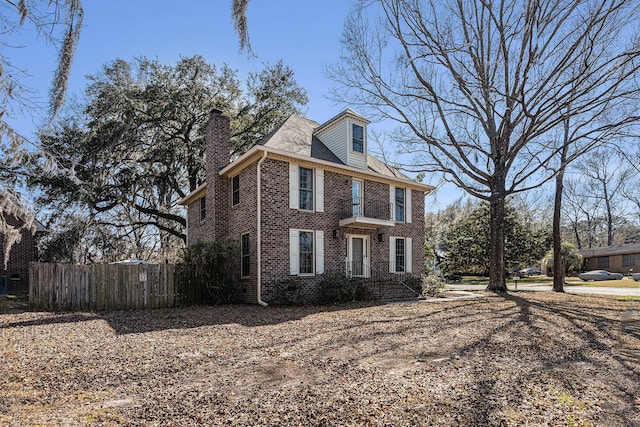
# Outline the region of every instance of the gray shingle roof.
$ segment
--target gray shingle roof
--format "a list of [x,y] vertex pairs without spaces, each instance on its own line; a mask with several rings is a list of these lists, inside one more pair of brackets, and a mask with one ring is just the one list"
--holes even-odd
[[[320,126],[317,122],[296,115],[292,115],[279,127],[263,139],[259,144],[264,146],[278,149],[289,152],[343,165],[344,163],[313,134]],[[375,157],[368,155],[367,162],[369,170],[386,176],[404,179],[410,179],[410,178]]]
[[632,243],[628,244],[624,244],[602,247],[581,250],[579,251],[585,258],[589,258],[603,256],[618,255],[627,254],[640,253],[640,243]]

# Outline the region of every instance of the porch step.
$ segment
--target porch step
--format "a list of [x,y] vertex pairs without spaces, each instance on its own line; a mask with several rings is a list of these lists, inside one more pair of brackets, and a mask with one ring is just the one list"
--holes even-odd
[[385,282],[373,282],[365,284],[365,285],[374,299],[379,300],[386,301],[409,300],[416,300],[420,297],[403,285],[395,282],[383,281]]

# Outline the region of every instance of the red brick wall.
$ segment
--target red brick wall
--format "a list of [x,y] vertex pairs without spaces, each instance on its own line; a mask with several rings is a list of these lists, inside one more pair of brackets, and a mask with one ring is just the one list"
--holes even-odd
[[[37,244],[35,236],[29,230],[21,230],[22,237],[20,242],[13,245],[9,254],[9,261],[6,269],[4,269],[4,265],[0,262],[0,276],[7,276],[8,289],[12,292],[27,292],[29,284],[29,263],[38,260]],[[7,217],[7,223],[15,227],[22,225],[22,222],[12,217]],[[0,234],[0,261],[4,259],[4,236]]]

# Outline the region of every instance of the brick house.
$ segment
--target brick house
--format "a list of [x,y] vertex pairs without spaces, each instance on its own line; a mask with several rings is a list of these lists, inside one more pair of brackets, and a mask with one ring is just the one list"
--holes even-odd
[[241,246],[240,274],[243,297],[246,302],[263,304],[270,301],[266,285],[273,277],[296,276],[303,284],[304,299],[311,302],[317,297],[317,286],[326,271],[344,272],[348,275],[365,279],[383,275],[390,279],[411,276],[420,277],[424,272],[424,198],[433,187],[416,182],[367,153],[367,119],[348,109],[322,124],[293,115],[257,145],[230,163],[229,119],[217,111],[213,112],[206,131],[207,145],[207,182],[190,193],[180,203],[187,206],[187,241],[236,240]]
[[[8,264],[5,270],[4,264],[0,262],[0,277],[6,277],[8,290],[12,292],[28,292],[29,286],[29,263],[33,261],[38,261],[37,238],[45,232],[45,227],[38,221],[34,219],[35,232],[24,228],[20,230],[21,236],[20,241],[14,244],[10,250]],[[12,215],[6,215],[7,224],[13,227],[18,228],[24,225],[24,221]],[[4,260],[4,252],[5,236],[0,232],[0,260]]]
[[580,253],[583,257],[583,265],[585,270],[604,270],[626,274],[640,271],[640,243],[631,243],[580,250]]

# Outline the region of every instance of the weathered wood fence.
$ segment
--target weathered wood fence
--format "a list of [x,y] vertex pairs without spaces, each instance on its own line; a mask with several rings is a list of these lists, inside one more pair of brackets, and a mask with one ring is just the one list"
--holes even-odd
[[179,290],[180,286],[176,286],[176,269],[174,265],[161,264],[157,265],[135,265],[103,264],[81,265],[42,263],[30,263],[29,301],[32,308],[42,310],[108,310],[174,307],[185,299]]

